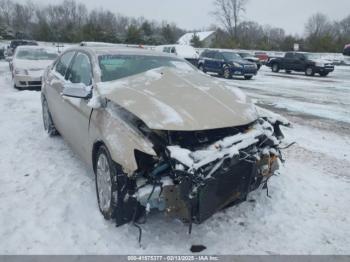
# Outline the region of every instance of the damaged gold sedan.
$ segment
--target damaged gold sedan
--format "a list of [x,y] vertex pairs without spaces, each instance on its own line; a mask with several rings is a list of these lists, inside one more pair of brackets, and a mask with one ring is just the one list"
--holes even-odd
[[287,120],[269,111],[255,107],[247,97],[238,89],[226,86],[224,82],[202,73],[184,60],[164,54],[138,49],[132,49],[93,47],[79,47],[65,51],[45,73],[43,78],[42,99],[43,118],[45,130],[51,135],[61,134],[79,156],[93,169],[96,176],[96,189],[99,209],[106,219],[115,219],[118,226],[131,222],[136,222],[145,217],[152,210],[159,210],[190,224],[203,222],[219,210],[246,200],[248,193],[267,183],[268,180],[278,169],[281,158],[280,148],[283,135],[279,125],[289,125]]

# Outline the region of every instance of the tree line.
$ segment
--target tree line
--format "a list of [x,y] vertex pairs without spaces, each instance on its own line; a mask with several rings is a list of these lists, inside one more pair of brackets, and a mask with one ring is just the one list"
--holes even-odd
[[179,37],[185,33],[185,31],[177,27],[174,23],[150,21],[142,17],[138,18],[132,18],[103,9],[89,11],[85,5],[74,0],[65,0],[59,4],[37,5],[30,1],[23,4],[18,3],[11,0],[0,0],[0,36],[6,39],[15,38],[26,38],[41,41],[66,42],[73,43],[84,41],[99,41],[115,43],[143,44],[154,45],[158,45],[168,43],[175,43]]
[[[99,41],[115,43],[140,44],[152,45],[173,44],[187,31],[178,27],[175,23],[152,21],[143,17],[135,18],[113,13],[106,9],[88,10],[85,5],[74,0],[65,0],[57,4],[37,5],[30,1],[23,4],[10,0],[0,0],[0,36],[5,39],[18,38],[34,39],[40,41],[63,42],[77,43],[83,41]],[[210,15],[214,16],[219,24],[206,28],[217,33],[211,47],[218,48],[230,48],[289,51],[293,49],[294,44],[299,43],[303,51],[324,52],[340,52],[346,43],[350,43],[350,15],[339,21],[331,21],[326,15],[318,13],[311,16],[305,25],[304,36],[286,34],[285,29],[273,27],[267,25],[263,26],[253,21],[245,21],[243,17],[249,0],[213,0],[213,11]],[[191,43],[198,48],[204,45],[195,34]]]
[[331,21],[325,14],[317,13],[311,16],[305,24],[304,36],[290,35],[286,34],[285,29],[268,26],[263,26],[253,21],[242,21],[243,14],[246,12],[246,7],[249,0],[214,0],[214,10],[212,14],[220,24],[222,29],[218,28],[217,40],[214,46],[219,47],[251,49],[288,51],[293,50],[295,42],[299,44],[301,50],[315,52],[339,52],[343,50],[345,44],[350,43],[350,15],[339,21]]

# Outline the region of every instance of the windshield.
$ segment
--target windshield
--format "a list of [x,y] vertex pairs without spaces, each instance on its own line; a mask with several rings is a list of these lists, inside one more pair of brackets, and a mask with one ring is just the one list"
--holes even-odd
[[112,81],[138,74],[154,69],[162,67],[170,67],[188,71],[195,71],[196,69],[189,63],[183,60],[171,57],[151,56],[143,55],[145,56],[135,55],[104,55],[99,57],[99,65],[101,69],[102,74],[101,81],[103,82]]
[[240,56],[244,58],[247,57],[252,56],[248,53],[240,53]]
[[241,60],[241,58],[237,53],[229,52],[224,52],[222,53],[225,59],[231,61],[237,60]]
[[317,54],[307,53],[305,54],[304,54],[306,58],[310,60],[315,59],[320,59],[321,57],[321,56]]
[[54,60],[58,56],[57,53],[43,49],[27,49],[23,50],[18,50],[17,55],[16,53],[16,58],[26,60]]

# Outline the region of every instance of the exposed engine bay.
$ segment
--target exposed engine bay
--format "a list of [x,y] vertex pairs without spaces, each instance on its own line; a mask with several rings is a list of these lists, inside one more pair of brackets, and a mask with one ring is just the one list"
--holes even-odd
[[127,113],[123,114],[134,127],[153,143],[157,156],[152,156],[142,152],[135,150],[135,158],[139,169],[132,175],[119,177],[118,202],[118,210],[115,215],[118,226],[132,221],[137,222],[145,218],[151,210],[158,210],[164,212],[170,217],[179,219],[186,223],[201,223],[223,208],[234,205],[246,200],[249,193],[267,184],[268,180],[274,175],[279,168],[280,163],[284,161],[281,152],[281,144],[284,137],[280,129],[281,125],[289,126],[289,122],[283,118],[263,109],[258,109],[261,117],[253,123],[245,126],[201,131],[167,131],[151,130],[141,121]]

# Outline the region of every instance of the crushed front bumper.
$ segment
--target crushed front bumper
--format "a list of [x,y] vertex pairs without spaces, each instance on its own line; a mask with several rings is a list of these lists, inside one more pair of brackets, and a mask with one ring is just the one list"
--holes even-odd
[[180,148],[170,147],[172,157],[187,167],[184,167],[178,164],[173,177],[175,184],[172,188],[164,191],[166,202],[166,211],[170,216],[179,218],[184,221],[189,222],[201,223],[210,217],[219,210],[233,204],[239,203],[246,200],[249,193],[255,190],[260,186],[266,184],[269,178],[274,175],[279,168],[279,164],[282,159],[279,148],[282,137],[278,123],[273,127],[269,122],[263,121],[262,125],[257,128],[253,128],[245,134],[239,134],[220,141],[207,149],[189,153],[194,160],[191,164],[189,159],[183,156],[188,152]]
[[211,175],[209,179],[205,180],[198,184],[193,180],[191,175],[179,171],[179,175],[186,178],[172,188],[164,191],[167,206],[166,210],[168,215],[175,218],[179,218],[185,222],[202,223],[218,211],[228,206],[237,204],[246,200],[249,193],[257,189],[261,185],[265,184],[267,180],[271,177],[278,168],[278,159],[275,155],[261,156],[260,160],[253,158],[241,160],[245,155],[237,156],[225,161],[216,172]]

